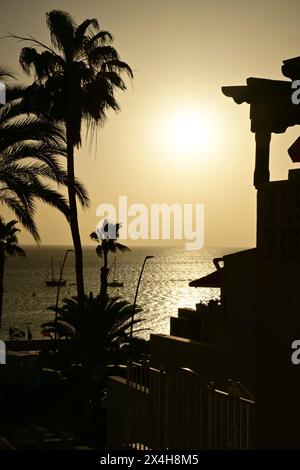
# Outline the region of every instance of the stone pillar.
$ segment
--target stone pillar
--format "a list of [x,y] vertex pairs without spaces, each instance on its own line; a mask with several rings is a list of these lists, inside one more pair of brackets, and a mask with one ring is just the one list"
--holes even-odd
[[255,422],[255,448],[282,449],[300,448],[300,365],[293,365],[291,358],[292,353],[291,344],[296,339],[300,339],[300,179],[299,170],[290,171],[289,180],[266,183],[258,187],[257,200],[257,249],[255,299]]
[[255,135],[256,145],[256,151],[255,155],[256,157],[255,161],[254,182],[254,186],[257,188],[259,184],[266,183],[264,182],[269,182],[270,177],[269,168],[269,154],[270,150],[271,132],[264,130],[256,131]]

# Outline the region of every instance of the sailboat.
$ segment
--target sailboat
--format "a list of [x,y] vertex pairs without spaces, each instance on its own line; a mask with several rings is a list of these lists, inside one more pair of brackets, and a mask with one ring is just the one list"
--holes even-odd
[[125,284],[121,281],[118,281],[115,276],[116,270],[116,255],[114,260],[113,267],[113,279],[112,281],[107,283],[107,286],[112,287],[123,287],[124,285]]
[[51,260],[51,279],[46,279],[46,286],[48,287],[52,287],[65,286],[67,281],[65,279],[55,278],[54,277],[54,260],[52,255]]

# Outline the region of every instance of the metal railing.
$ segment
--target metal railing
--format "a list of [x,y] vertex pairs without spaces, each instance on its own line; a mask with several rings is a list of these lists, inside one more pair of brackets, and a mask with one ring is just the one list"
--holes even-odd
[[172,372],[152,368],[147,360],[142,363],[129,363],[127,370],[127,387],[128,405],[126,446],[140,450],[172,449],[176,450],[199,449],[250,449],[252,445],[254,402],[253,398],[240,383],[229,380],[226,390],[221,390],[215,387],[214,383],[207,384],[196,372],[186,368],[181,368]]
[[254,402],[253,397],[242,395],[245,390],[241,383],[228,380],[227,391],[217,389],[213,383],[210,383],[208,397],[208,437],[209,435],[208,446],[209,449],[251,449],[253,441],[253,428]]

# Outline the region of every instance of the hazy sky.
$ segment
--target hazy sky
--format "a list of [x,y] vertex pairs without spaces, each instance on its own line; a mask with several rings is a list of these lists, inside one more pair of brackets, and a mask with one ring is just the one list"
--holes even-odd
[[[300,54],[299,20],[300,14],[300,2],[296,0],[201,0],[105,0],[66,1],[1,0],[0,35],[10,32],[21,35],[29,33],[44,42],[50,40],[45,23],[45,12],[54,9],[67,10],[79,23],[86,18],[96,17],[102,29],[108,29],[115,37],[114,44],[123,59],[132,67],[135,77],[132,85],[128,82],[128,90],[118,96],[123,111],[111,117],[97,135],[97,145],[89,153],[87,144],[76,156],[76,172],[89,191],[92,205],[87,213],[80,213],[80,225],[83,244],[89,244],[89,234],[97,225],[96,208],[100,203],[117,203],[119,195],[128,195],[128,204],[179,203],[205,203],[205,243],[210,246],[250,246],[255,244],[255,226],[256,194],[252,185],[254,164],[254,135],[250,133],[249,109],[247,104],[239,106],[221,93],[221,85],[242,85],[249,76],[281,79],[281,61]],[[43,244],[68,244],[71,240],[68,227],[63,217],[47,206],[40,206],[37,219]],[[292,128],[286,134],[272,137],[270,170],[272,179],[285,179],[289,168],[293,166],[287,154],[287,149],[299,134],[300,130]],[[18,62],[19,51],[23,45],[11,39],[0,40],[0,63],[9,66],[22,77]],[[23,230],[20,239],[23,243],[32,243],[31,236]],[[179,127],[186,130],[178,137]],[[190,135],[191,128],[197,135]]]

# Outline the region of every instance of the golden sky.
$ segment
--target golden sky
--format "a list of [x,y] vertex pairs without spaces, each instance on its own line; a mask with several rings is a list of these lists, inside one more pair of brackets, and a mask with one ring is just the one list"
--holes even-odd
[[[67,10],[79,23],[86,18],[96,17],[102,29],[108,29],[115,37],[114,44],[123,59],[132,67],[135,77],[133,83],[128,82],[128,90],[118,96],[123,111],[116,115],[112,114],[104,127],[97,132],[97,143],[90,152],[86,144],[76,156],[76,172],[89,191],[92,204],[88,212],[80,213],[80,225],[83,245],[90,244],[89,234],[97,225],[96,208],[101,203],[117,204],[119,195],[127,195],[129,204],[138,202],[148,205],[152,203],[205,203],[205,245],[210,246],[253,246],[255,242],[255,226],[256,194],[252,185],[254,164],[254,135],[250,133],[249,108],[246,104],[239,106],[221,93],[221,85],[242,85],[249,76],[283,79],[280,62],[284,59],[300,55],[299,19],[300,15],[300,2],[296,0],[162,0],[101,0],[67,1],[1,0],[0,35],[10,32],[20,35],[31,34],[44,42],[50,41],[45,22],[45,12],[54,9]],[[46,205],[38,208],[37,220],[43,244],[70,244],[71,240],[68,227],[63,217]],[[286,150],[300,133],[295,127],[284,134],[273,136],[271,147],[271,179],[286,179],[289,168],[293,167]],[[18,55],[22,45],[12,39],[3,39],[0,43],[0,63],[9,66],[22,77],[18,62]],[[33,243],[30,235],[23,230],[19,238],[22,243]],[[183,136],[178,137],[177,128],[190,128]],[[189,134],[191,128],[195,129],[193,135]]]

